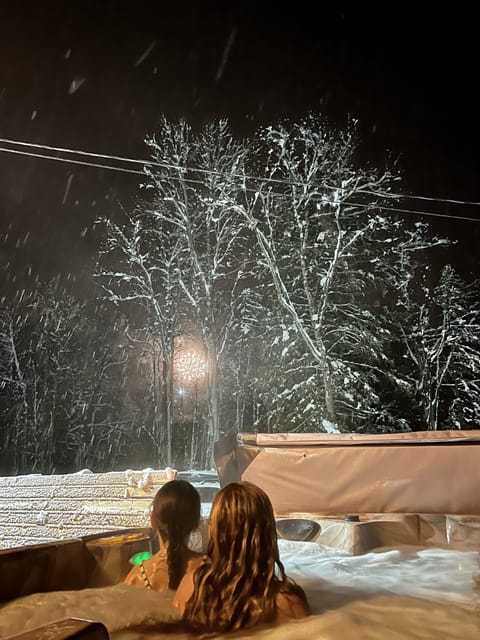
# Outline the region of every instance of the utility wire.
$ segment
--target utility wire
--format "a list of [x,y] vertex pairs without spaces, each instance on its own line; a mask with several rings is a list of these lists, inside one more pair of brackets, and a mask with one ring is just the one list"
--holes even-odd
[[[432,197],[417,195],[399,194],[393,193],[383,194],[387,199],[388,197],[402,199],[410,199],[426,201],[445,203],[460,205],[475,206],[480,206],[480,202],[472,201],[459,200],[455,199]],[[363,191],[361,192],[370,195],[378,195],[373,192],[367,191]]]
[[[86,166],[146,176],[144,171],[126,168],[120,166],[108,165],[49,155],[0,147],[0,152],[2,152],[78,165]],[[404,213],[421,216],[447,218],[445,219],[480,222],[480,218],[437,213],[415,210],[381,206],[377,205],[373,208],[380,211]],[[84,156],[103,158],[156,166],[161,166],[165,168],[184,169],[180,166],[145,161],[137,159],[130,159],[107,155],[84,152],[77,152],[73,150],[63,150],[59,148],[49,148],[44,145],[29,145],[29,143],[20,143],[26,146],[38,147],[62,152],[78,153]],[[171,179],[180,180],[190,183],[203,184],[200,180],[184,177],[170,176]],[[372,205],[345,201],[344,204],[364,208],[372,208]],[[285,184],[293,184],[287,181],[276,180],[267,178],[263,179],[250,176],[242,176],[269,182],[273,181]],[[208,174],[221,175],[221,172],[203,169],[194,169]],[[245,192],[257,193],[255,189],[244,187]],[[334,215],[334,211],[318,215],[325,216]],[[379,195],[373,192],[363,191],[362,194]],[[270,194],[280,196],[285,195],[277,192],[270,192]],[[464,202],[462,204],[478,204]],[[6,141],[0,138],[0,142]],[[381,197],[387,197],[383,193]],[[394,194],[389,194],[391,198]]]
[[[74,164],[118,171],[141,175],[147,177],[145,171],[129,169],[122,167],[89,162],[43,154],[39,154],[32,152],[0,147],[0,152],[10,153],[25,156],[50,160],[63,162],[65,163]],[[203,185],[205,183],[196,179],[183,176],[169,176],[169,179],[181,181],[182,180],[186,182]],[[194,170],[221,176],[221,172],[199,169]],[[256,193],[257,191],[252,188],[245,187],[244,190],[247,192]],[[270,192],[270,194],[280,196],[285,195],[278,192]],[[175,165],[161,165],[164,166],[169,166],[172,168],[182,168]],[[91,154],[101,157],[111,157],[98,154]],[[139,160],[135,160],[135,162],[144,162]],[[85,152],[84,152],[85,155],[91,155]],[[323,215],[331,215],[330,213]]]
[[[66,148],[1,138],[0,143],[4,143],[20,146],[83,156],[102,159],[115,160],[127,163],[139,164],[143,166],[156,166],[162,168],[182,170],[188,170],[189,167],[151,160],[131,158],[109,154],[101,154]],[[389,198],[410,199],[428,201],[470,206],[480,206],[480,201],[469,201],[456,199],[432,197],[410,194],[412,195],[392,193],[382,195]],[[262,182],[266,182],[303,186],[303,182],[289,181],[283,179],[239,174],[232,174],[233,177],[243,177]],[[201,173],[219,175],[224,175],[220,171],[209,169],[203,169],[198,167],[193,169]],[[378,195],[373,192],[367,191],[362,191],[368,195]],[[334,190],[336,187],[325,187]],[[7,149],[0,149],[0,151],[7,151]],[[105,168],[114,168],[112,167],[102,167]]]
[[425,212],[416,210],[391,207],[383,207],[370,204],[357,203],[346,201],[342,204],[363,208],[369,208],[383,211],[392,212],[405,213],[425,216],[445,218],[453,220],[458,220],[480,222],[480,216],[479,218],[464,216],[453,216],[449,214],[445,214],[429,212]]
[[11,149],[0,147],[0,152],[11,153],[26,156],[62,162],[72,164],[87,166],[124,172],[142,175],[145,176],[144,171],[129,169],[121,167],[88,162],[68,158],[64,158],[33,153],[33,152],[22,151],[15,149]]
[[[118,166],[106,165],[98,163],[94,163],[72,159],[35,153],[0,147],[0,152],[6,152],[31,157],[56,161],[63,162],[69,164],[73,164],[86,166],[123,172],[140,175],[146,178],[146,175],[144,171],[130,169]],[[184,178],[186,182],[189,182],[199,184],[204,184],[202,181],[191,178]],[[182,178],[173,176],[171,178],[179,180]]]
[[162,167],[161,163],[156,163],[148,160],[136,159],[119,156],[108,154],[99,154],[97,153],[52,146],[8,139],[0,138],[0,143],[4,144],[6,143],[20,146],[46,150],[91,157],[105,159],[115,160],[144,165],[147,164],[157,164]]

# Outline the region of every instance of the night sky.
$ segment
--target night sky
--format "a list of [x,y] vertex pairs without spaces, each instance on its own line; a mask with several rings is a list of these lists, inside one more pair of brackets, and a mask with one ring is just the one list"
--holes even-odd
[[[391,8],[392,3],[358,8],[313,9],[316,3],[293,2],[280,9],[278,3],[238,4],[238,8],[224,8],[234,3],[191,3],[88,1],[10,1],[0,2],[0,137],[49,145],[138,158],[149,157],[143,139],[154,132],[162,113],[172,118],[185,117],[196,126],[218,117],[227,117],[238,135],[252,134],[257,127],[286,117],[296,119],[310,112],[322,112],[333,125],[342,126],[350,116],[358,119],[361,137],[360,160],[382,168],[397,162],[403,176],[401,192],[443,198],[480,201],[479,160],[480,136],[477,94],[479,56],[474,11],[456,3],[448,11],[434,4],[429,8]],[[29,270],[44,279],[58,273],[75,275],[80,290],[89,288],[88,270],[94,261],[99,241],[90,228],[99,215],[115,215],[121,207],[131,208],[139,194],[139,176],[19,156],[0,152],[0,235],[9,237],[0,242],[0,286],[11,290],[24,282]],[[452,261],[464,276],[480,275],[477,247],[480,240],[480,208],[411,200],[400,205],[411,209],[478,218],[479,222],[426,218],[435,230],[459,242],[443,259]]]

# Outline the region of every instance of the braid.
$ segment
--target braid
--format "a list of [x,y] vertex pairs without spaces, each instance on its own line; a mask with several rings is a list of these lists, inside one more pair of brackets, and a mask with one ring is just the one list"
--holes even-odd
[[173,590],[177,588],[184,574],[185,568],[185,551],[186,549],[184,532],[175,526],[171,526],[169,532],[168,537],[169,543],[167,549],[167,560],[169,581],[168,588]]
[[172,589],[177,588],[184,573],[188,549],[187,544],[188,535],[198,526],[200,518],[200,496],[194,487],[189,483],[183,480],[174,480],[165,484],[157,493],[153,502],[152,517],[152,522],[163,543],[167,549],[167,560],[169,583],[167,588]]

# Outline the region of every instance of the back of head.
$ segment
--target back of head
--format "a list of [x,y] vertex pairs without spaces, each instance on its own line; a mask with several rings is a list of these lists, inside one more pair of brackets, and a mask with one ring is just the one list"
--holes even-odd
[[214,563],[225,563],[227,558],[231,560],[227,565],[236,572],[240,570],[250,571],[257,569],[262,572],[274,569],[274,565],[278,558],[277,535],[273,510],[270,500],[264,491],[254,484],[249,482],[242,482],[228,484],[218,493],[212,505],[209,529],[210,533],[208,554]]
[[[192,627],[207,631],[232,631],[264,621],[274,620],[275,612],[275,599],[279,586],[286,579],[283,567],[279,558],[275,521],[271,503],[267,495],[257,486],[248,482],[228,484],[218,493],[213,502],[210,517],[207,559],[197,570],[194,578],[195,590],[185,609],[184,618]],[[279,576],[275,575],[277,567]]]
[[185,555],[187,540],[191,532],[198,527],[200,519],[200,497],[198,491],[189,483],[183,480],[172,480],[161,487],[154,499],[152,507],[152,524],[158,533],[163,543],[167,548],[167,556],[169,572],[169,588],[176,588],[183,575],[185,567]]

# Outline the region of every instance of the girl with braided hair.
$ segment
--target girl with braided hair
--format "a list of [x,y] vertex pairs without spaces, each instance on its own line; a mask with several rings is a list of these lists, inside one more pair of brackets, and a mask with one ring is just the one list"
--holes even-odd
[[174,604],[179,608],[188,629],[197,632],[229,632],[263,623],[277,624],[308,615],[308,604],[304,591],[286,575],[279,557],[276,528],[272,505],[267,495],[257,486],[249,482],[227,484],[213,500],[209,524],[209,540],[207,553],[199,565],[185,574],[174,597]]
[[177,588],[185,572],[193,568],[199,561],[202,555],[189,549],[187,545],[189,536],[199,526],[200,518],[200,497],[196,489],[189,483],[183,480],[172,480],[161,487],[153,500],[151,515],[151,524],[158,536],[161,549],[151,557],[132,569],[124,580],[125,584],[148,588],[159,591]]

